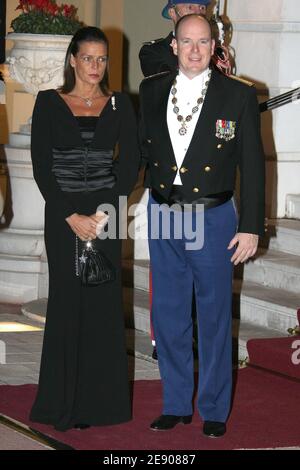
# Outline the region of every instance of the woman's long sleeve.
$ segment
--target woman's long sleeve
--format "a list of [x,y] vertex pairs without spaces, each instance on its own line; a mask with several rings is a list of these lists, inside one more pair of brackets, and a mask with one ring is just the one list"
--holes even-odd
[[51,129],[49,115],[51,112],[51,105],[49,102],[47,92],[40,92],[37,97],[33,113],[32,124],[31,149],[31,154],[34,178],[38,186],[41,193],[47,204],[57,211],[65,219],[77,211],[68,199],[66,194],[61,190],[52,171],[52,154]]
[[126,94],[122,95],[122,112],[120,128],[119,143],[119,153],[117,169],[117,190],[120,195],[129,195],[132,191],[137,181],[140,162],[140,151],[138,141],[138,132],[136,115],[130,100]]

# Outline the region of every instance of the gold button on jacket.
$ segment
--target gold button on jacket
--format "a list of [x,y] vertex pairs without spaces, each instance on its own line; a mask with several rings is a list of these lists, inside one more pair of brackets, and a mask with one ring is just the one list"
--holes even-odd
[[182,174],[186,174],[184,173],[188,172],[188,169],[184,167],[183,166],[180,170],[181,175]]
[[160,184],[160,187],[161,189],[165,189],[165,185],[164,184]]
[[199,188],[195,188],[197,187],[193,188],[193,191],[194,193],[198,193],[200,191]]

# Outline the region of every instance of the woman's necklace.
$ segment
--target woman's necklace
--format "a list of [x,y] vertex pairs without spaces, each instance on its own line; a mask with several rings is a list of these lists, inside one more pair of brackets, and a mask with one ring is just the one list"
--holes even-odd
[[172,96],[173,94],[172,102],[174,106],[173,110],[174,112],[177,116],[177,120],[181,123],[181,128],[179,129],[179,133],[182,137],[183,136],[187,134],[187,123],[191,121],[193,117],[193,115],[199,111],[199,107],[202,103],[203,104],[208,87],[210,81],[211,75],[211,71],[209,71],[208,78],[208,79],[205,83],[201,93],[201,97],[197,99],[197,104],[192,109],[192,113],[188,115],[184,118],[183,116],[179,114],[180,110],[178,106],[177,105],[178,100],[176,97],[177,91],[176,87],[177,83],[176,79],[174,80],[173,85],[171,91]]
[[86,98],[79,95],[71,94],[69,94],[69,96],[79,98],[83,100],[88,107],[91,107],[95,99],[103,97],[102,95],[95,95],[94,97],[90,97]]

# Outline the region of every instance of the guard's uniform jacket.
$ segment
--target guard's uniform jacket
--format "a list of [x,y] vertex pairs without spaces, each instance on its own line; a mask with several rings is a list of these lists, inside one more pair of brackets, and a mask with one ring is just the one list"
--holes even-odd
[[[214,69],[203,106],[192,140],[180,169],[181,179],[183,184],[182,189],[186,200],[190,202],[204,196],[235,190],[237,167],[240,171],[240,217],[238,231],[240,232],[264,235],[264,211],[265,163],[260,131],[260,117],[255,89],[221,74]],[[143,155],[146,168],[145,186],[154,188],[163,198],[168,199],[178,170],[167,125],[166,112],[170,90],[177,72],[161,73],[143,80],[140,89],[141,117],[141,130],[143,145]]]
[[173,50],[171,46],[171,43],[174,37],[173,31],[165,38],[158,39],[148,42],[144,43],[140,51],[139,56],[142,71],[145,77],[151,76],[160,72],[176,70],[178,63],[177,57],[173,54]]

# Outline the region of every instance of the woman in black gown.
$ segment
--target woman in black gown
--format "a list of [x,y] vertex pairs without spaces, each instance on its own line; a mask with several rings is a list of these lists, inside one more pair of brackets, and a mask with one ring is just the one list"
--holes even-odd
[[[45,239],[49,269],[49,295],[38,391],[30,416],[31,421],[55,425],[56,429],[63,431],[75,427],[83,428],[93,425],[109,425],[128,421],[131,417],[121,287],[121,240],[117,238],[100,239],[96,237],[97,224],[104,214],[96,211],[99,204],[110,203],[118,212],[119,196],[129,195],[137,179],[139,159],[135,114],[126,94],[109,91],[107,77],[108,43],[104,34],[98,28],[86,27],[76,33],[67,51],[64,84],[60,90],[47,90],[38,94],[33,116],[32,129],[32,157],[34,177],[45,200]],[[76,234],[80,245],[87,240],[93,240],[93,246],[104,251],[116,269],[116,280],[96,287],[83,286],[75,271],[75,246]],[[118,158],[113,157],[118,146]]]

